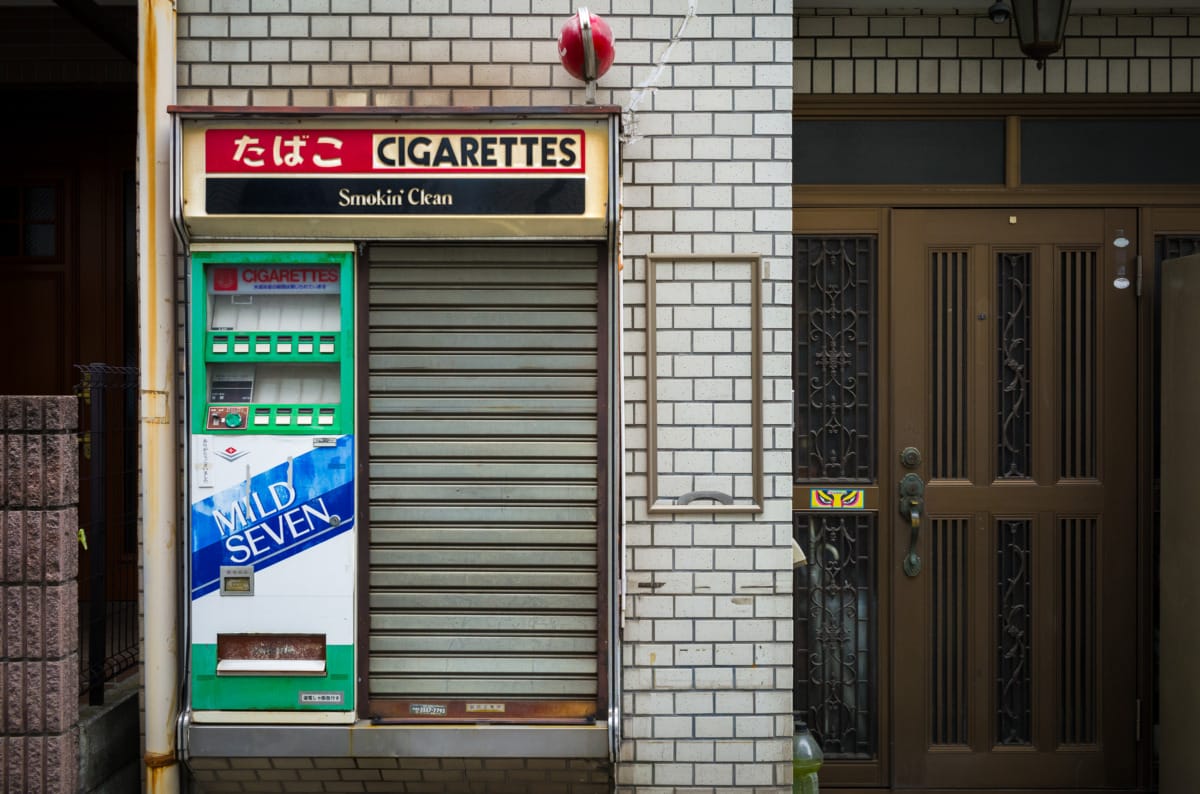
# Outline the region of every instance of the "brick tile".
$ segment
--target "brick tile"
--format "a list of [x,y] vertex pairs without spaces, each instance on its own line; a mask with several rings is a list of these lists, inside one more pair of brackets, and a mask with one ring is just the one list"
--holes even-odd
[[44,515],[43,511],[24,511],[24,530],[22,572],[20,581],[31,582],[38,582],[43,580],[45,567],[43,531]]
[[78,770],[79,766],[78,753],[79,738],[77,730],[45,738],[45,791],[49,794],[74,794],[78,789]]
[[24,604],[23,644],[24,648],[23,654],[26,658],[35,659],[41,659],[45,657],[45,594],[44,589],[38,586],[25,586],[22,590],[22,597]]
[[4,588],[4,616],[5,622],[2,631],[7,658],[20,659],[26,657],[24,628],[25,616],[25,590],[22,586],[13,585]]
[[[20,733],[22,728],[22,716],[20,710],[20,701],[23,697],[23,690],[21,662],[9,659],[0,661],[0,735],[4,735]],[[14,706],[14,698],[18,699]]]
[[3,549],[0,553],[2,557],[0,564],[0,582],[6,583],[18,583],[23,581],[24,575],[23,565],[25,557],[24,543],[25,539],[25,524],[27,511],[19,510],[5,510],[3,514]]
[[43,513],[42,534],[42,542],[44,549],[44,568],[39,579],[48,583],[74,583],[78,574],[78,561],[79,545],[77,533],[78,527],[78,516],[76,507],[68,507],[56,510],[48,510]]
[[319,769],[352,769],[356,767],[354,760],[349,758],[332,757],[334,758],[314,758],[313,761],[314,766]]
[[39,736],[26,736],[18,738],[22,764],[17,774],[18,783],[23,794],[46,794],[44,786],[44,761],[45,755],[44,738]]
[[22,676],[21,681],[23,700],[20,704],[25,731],[32,733],[42,733],[47,731],[45,708],[42,703],[51,695],[47,690],[45,662],[30,661],[22,664]]
[[50,732],[64,733],[76,728],[78,721],[79,670],[80,660],[77,654],[72,654],[61,660],[46,662],[44,682],[46,688],[43,693],[46,729]]

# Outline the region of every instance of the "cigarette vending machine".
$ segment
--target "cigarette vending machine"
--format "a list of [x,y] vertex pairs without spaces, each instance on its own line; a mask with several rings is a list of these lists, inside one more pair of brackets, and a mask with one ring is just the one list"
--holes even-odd
[[289,721],[330,721],[339,712],[348,719],[354,710],[355,514],[353,250],[324,246],[319,250],[248,250],[214,246],[193,249],[190,265],[191,312],[190,423],[190,697],[195,721],[232,719],[241,712],[276,712],[271,719]]

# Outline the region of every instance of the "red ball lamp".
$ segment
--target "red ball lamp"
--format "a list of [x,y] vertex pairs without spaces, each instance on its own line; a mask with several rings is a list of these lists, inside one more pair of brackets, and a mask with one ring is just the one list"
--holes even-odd
[[595,83],[611,66],[615,57],[614,39],[610,26],[598,15],[590,13],[586,7],[582,8],[563,25],[558,38],[558,53],[563,66],[573,77],[585,81],[587,86],[587,100],[589,104],[595,103]]

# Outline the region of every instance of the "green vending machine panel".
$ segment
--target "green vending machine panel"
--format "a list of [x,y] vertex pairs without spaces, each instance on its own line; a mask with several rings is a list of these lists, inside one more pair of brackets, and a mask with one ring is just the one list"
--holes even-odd
[[313,712],[340,712],[351,719],[354,707],[355,569],[357,556],[355,505],[353,253],[348,250],[238,251],[194,250],[191,259],[190,605],[191,703],[196,721],[228,719],[231,712],[274,712],[273,721],[313,721]]

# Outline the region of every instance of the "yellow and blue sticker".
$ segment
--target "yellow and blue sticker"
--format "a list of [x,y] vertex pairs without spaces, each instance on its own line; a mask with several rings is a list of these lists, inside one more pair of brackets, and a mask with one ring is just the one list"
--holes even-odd
[[860,510],[865,509],[865,489],[835,488],[813,488],[810,492],[810,509],[819,510]]

